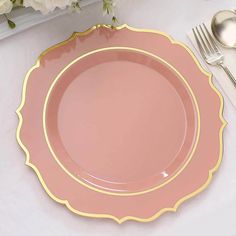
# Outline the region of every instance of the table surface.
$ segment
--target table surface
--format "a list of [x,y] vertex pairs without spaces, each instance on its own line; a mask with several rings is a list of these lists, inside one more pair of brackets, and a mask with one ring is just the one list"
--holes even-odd
[[[172,236],[176,235],[187,236],[203,235],[226,236],[236,236],[236,150],[236,121],[236,111],[225,96],[225,104],[224,115],[228,123],[224,133],[224,156],[222,164],[219,170],[215,175],[213,181],[206,190],[194,198],[186,202],[174,213],[167,213],[151,223],[141,223],[130,221],[120,225],[111,220],[84,218],[73,214],[64,207],[50,199],[41,186],[34,172],[24,165],[25,156],[16,141],[15,134],[18,121],[15,112],[20,102],[23,79],[27,71],[35,62],[39,54],[48,47],[69,37],[73,31],[80,31],[98,23],[109,23],[111,19],[102,16],[101,5],[95,4],[85,9],[79,14],[66,15],[47,22],[4,40],[0,41],[0,121],[1,125],[0,134],[0,235],[8,236],[43,235],[71,235],[94,235],[123,235],[153,235]],[[167,32],[175,38],[189,44],[186,33],[193,26],[205,20],[221,9],[229,9],[235,7],[235,0],[144,0],[119,0],[117,4],[117,13],[120,23],[126,23],[135,27],[156,29]]]

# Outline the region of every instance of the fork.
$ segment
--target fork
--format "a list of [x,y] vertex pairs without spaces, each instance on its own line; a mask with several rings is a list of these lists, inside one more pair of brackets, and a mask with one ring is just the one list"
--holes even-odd
[[225,64],[224,63],[224,57],[214,39],[209,32],[205,24],[204,23],[192,29],[194,36],[200,52],[203,58],[208,64],[213,66],[217,66],[224,70],[227,75],[232,82],[235,87],[236,87],[236,79]]

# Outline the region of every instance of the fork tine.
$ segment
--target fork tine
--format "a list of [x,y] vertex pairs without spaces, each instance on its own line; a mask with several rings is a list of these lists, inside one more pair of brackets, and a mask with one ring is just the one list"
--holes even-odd
[[203,48],[198,36],[195,29],[193,27],[192,29],[193,33],[198,46],[200,52],[203,58],[206,59],[206,54]]
[[205,32],[202,27],[202,25],[199,25],[199,26],[201,33],[203,36],[207,45],[208,49],[213,53],[215,53],[214,49],[209,40]]
[[202,46],[204,49],[207,55],[208,54],[209,56],[210,52],[205,42],[202,37],[202,35],[199,30],[197,26],[196,28],[196,31],[198,35],[201,42]]
[[219,53],[220,51],[220,50],[216,43],[214,39],[209,32],[204,22],[203,25],[203,26],[207,34],[212,46],[213,46],[214,50]]

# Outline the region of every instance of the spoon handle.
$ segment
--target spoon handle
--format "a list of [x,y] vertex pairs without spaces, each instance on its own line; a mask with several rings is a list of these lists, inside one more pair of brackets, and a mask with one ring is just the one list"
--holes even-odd
[[235,87],[236,87],[236,79],[228,68],[227,66],[222,63],[219,65],[222,69],[223,69],[229,78],[232,82]]

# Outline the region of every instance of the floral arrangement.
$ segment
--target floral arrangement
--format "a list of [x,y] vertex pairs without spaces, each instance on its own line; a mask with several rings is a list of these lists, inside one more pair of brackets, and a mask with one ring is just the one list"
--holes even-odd
[[[20,7],[30,7],[37,11],[39,11],[43,14],[47,14],[53,11],[57,8],[63,9],[68,8],[69,8],[73,11],[79,11],[81,10],[80,5],[80,0],[0,0],[0,15],[4,15],[10,28],[15,28],[16,24],[11,20],[9,18],[7,14],[11,12],[13,8]],[[113,0],[103,0],[103,11],[107,14],[112,14],[112,21],[114,24],[117,20],[114,14],[113,10],[114,4]]]

